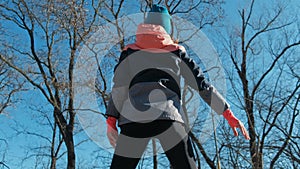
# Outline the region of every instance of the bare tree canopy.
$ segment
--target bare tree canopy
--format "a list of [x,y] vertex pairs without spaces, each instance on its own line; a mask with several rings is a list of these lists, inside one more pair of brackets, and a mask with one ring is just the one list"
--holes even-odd
[[[234,31],[228,37],[224,37],[223,41],[225,53],[223,57],[228,58],[228,62],[231,62],[227,68],[232,88],[232,99],[242,112],[246,114],[248,118],[248,126],[251,137],[249,144],[231,144],[223,143],[233,154],[225,159],[231,161],[233,167],[251,166],[253,168],[276,168],[280,167],[287,168],[291,167],[295,168],[299,167],[299,157],[298,148],[294,149],[299,141],[299,133],[296,128],[299,124],[299,96],[300,78],[295,73],[298,69],[299,65],[297,53],[300,47],[299,26],[299,16],[295,15],[289,15],[293,8],[286,3],[275,3],[267,7],[262,5],[264,3],[252,0],[250,4],[244,9],[239,10],[240,22],[240,26],[232,27]],[[247,150],[251,159],[244,161],[247,156]],[[238,162],[239,157],[244,160]]]
[[[198,29],[185,39],[178,39],[178,43],[183,44],[199,31],[207,30],[216,41],[215,47],[219,53],[226,73],[228,85],[227,97],[237,115],[241,117],[248,128],[251,139],[247,141],[233,137],[228,125],[221,123],[215,132],[209,136],[210,141],[202,142],[198,136],[204,123],[200,118],[210,111],[205,106],[197,111],[199,115],[189,134],[193,141],[193,146],[199,168],[299,168],[300,164],[300,133],[299,129],[300,121],[299,107],[300,93],[300,60],[299,5],[291,1],[284,2],[262,1],[250,0],[241,4],[239,9],[228,9],[232,2],[217,0],[141,0],[137,1],[121,0],[42,0],[38,1],[30,0],[1,0],[0,6],[0,120],[8,123],[14,120],[3,116],[14,112],[25,111],[34,120],[36,125],[26,126],[17,123],[11,127],[16,137],[20,136],[37,140],[41,144],[27,146],[23,161],[34,161],[35,168],[108,168],[112,156],[103,148],[96,148],[85,154],[80,154],[83,143],[87,145],[87,152],[90,147],[95,146],[92,139],[82,133],[83,129],[78,122],[76,118],[78,114],[74,101],[74,77],[75,67],[80,52],[83,46],[89,43],[90,38],[97,32],[101,34],[100,25],[111,24],[116,31],[118,42],[113,49],[109,49],[105,57],[106,62],[97,61],[97,76],[94,85],[99,105],[99,109],[88,112],[102,114],[101,110],[105,110],[111,89],[112,70],[119,58],[120,51],[135,38],[126,36],[126,24],[117,19],[136,13],[145,14],[153,4],[165,5],[172,17],[178,17],[189,21]],[[143,158],[139,164],[139,168],[171,168],[164,154],[158,154],[159,144],[153,139],[151,143],[154,158]],[[10,154],[9,147],[14,145],[10,142],[13,138],[1,133],[7,128],[0,128],[0,168],[14,168],[7,159]],[[183,102],[193,104],[193,100],[199,96],[186,85],[183,90]],[[98,44],[90,44],[90,51],[96,59],[101,57],[96,49]],[[39,106],[31,105],[27,91],[34,93]],[[231,18],[232,22],[225,21],[225,16],[236,12],[236,18]],[[96,38],[102,41],[109,41],[107,34]],[[170,34],[177,40],[180,29]],[[90,157],[88,161],[82,162],[80,156]],[[187,113],[189,108],[183,107]],[[25,103],[29,105],[19,106]]]

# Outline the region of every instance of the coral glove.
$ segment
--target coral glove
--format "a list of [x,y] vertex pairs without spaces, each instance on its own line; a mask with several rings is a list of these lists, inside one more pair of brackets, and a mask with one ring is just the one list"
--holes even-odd
[[111,117],[108,117],[106,121],[107,125],[107,136],[111,145],[115,148],[117,139],[118,137],[118,131],[116,125],[116,123],[117,119],[113,117],[109,116]]
[[230,109],[227,109],[227,110],[223,112],[224,119],[225,118],[228,122],[228,123],[232,129],[234,133],[235,136],[238,136],[237,128],[240,128],[241,131],[244,136],[247,140],[250,140],[250,138],[246,129],[241,121],[235,117],[233,113],[232,113]]

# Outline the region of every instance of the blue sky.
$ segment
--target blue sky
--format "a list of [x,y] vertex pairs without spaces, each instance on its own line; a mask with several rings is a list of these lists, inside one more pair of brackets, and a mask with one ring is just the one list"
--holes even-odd
[[[0,115],[0,139],[5,137],[8,143],[7,152],[5,153],[5,157],[0,157],[0,161],[4,158],[4,162],[12,169],[16,168],[20,168],[20,164],[26,153],[25,147],[29,145],[38,145],[44,142],[33,137],[25,137],[21,134],[16,136],[15,131],[12,129],[18,126],[16,125],[22,126],[26,129],[34,131],[40,132],[44,135],[51,137],[51,133],[48,133],[50,130],[36,123],[36,119],[39,114],[31,110],[29,106],[36,107],[41,106],[40,104],[42,103],[41,99],[43,99],[38,91],[28,91],[20,94],[18,97],[22,98],[22,101],[15,106],[7,109],[5,113]],[[249,0],[245,1],[231,0],[226,0],[226,5],[224,5],[225,13],[227,16],[224,20],[225,23],[239,23],[237,9],[242,8],[248,4]],[[91,155],[95,150],[99,150],[99,147],[95,143],[91,142],[84,143],[77,151],[78,157],[77,159],[89,161]],[[28,160],[24,163],[24,167],[31,168],[34,159]],[[80,134],[80,138],[77,141],[88,138],[84,132]],[[3,148],[6,145],[0,141],[0,155],[2,154]],[[212,37],[215,35],[210,35],[209,32],[204,29],[204,34],[206,32],[208,37]],[[52,111],[51,107],[44,107],[44,111]],[[295,3],[295,6],[299,5],[294,1],[290,1]],[[49,112],[50,115],[52,112]]]
[[[8,108],[5,113],[0,115],[0,128],[1,138],[6,138],[8,143],[8,147],[7,151],[5,155],[4,161],[11,168],[19,168],[22,160],[26,155],[26,151],[28,151],[28,146],[43,144],[44,141],[42,141],[33,136],[28,136],[21,134],[16,136],[16,131],[14,131],[14,128],[18,128],[20,131],[22,128],[27,129],[30,131],[35,131],[43,135],[51,137],[50,129],[37,123],[36,116],[39,116],[39,113],[32,111],[29,107],[36,107],[41,106],[43,98],[38,91],[31,91],[31,90],[19,94],[17,97],[22,98],[22,101],[13,107]],[[232,0],[226,2],[225,11],[228,16],[224,20],[227,22],[239,22],[236,20],[237,16],[237,7],[243,6],[243,3]],[[93,142],[89,142],[85,144],[78,149],[77,148],[78,159],[84,159],[88,160],[90,158],[89,154],[96,150],[100,148]],[[35,160],[33,159],[27,160],[23,163],[23,167],[33,166],[32,162]],[[42,106],[45,111],[52,111],[51,107],[44,107]],[[82,139],[87,138],[87,134],[86,136],[85,133],[80,133]],[[1,148],[3,148],[3,145],[0,141]],[[1,158],[0,156],[0,161],[2,161]],[[20,128],[18,127],[23,126]]]

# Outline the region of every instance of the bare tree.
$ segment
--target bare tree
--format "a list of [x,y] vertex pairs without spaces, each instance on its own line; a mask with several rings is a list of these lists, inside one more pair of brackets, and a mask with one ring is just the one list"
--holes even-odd
[[[34,169],[35,168],[48,168],[53,169],[57,168],[64,167],[64,160],[60,160],[68,153],[66,149],[62,148],[64,142],[61,134],[58,129],[57,125],[54,120],[52,114],[48,114],[49,110],[45,109],[41,106],[30,106],[30,111],[34,113],[31,115],[36,117],[32,120],[32,125],[40,127],[36,128],[32,128],[26,127],[26,125],[21,122],[16,122],[12,127],[15,133],[15,137],[20,137],[26,139],[34,140],[27,145],[23,145],[26,152],[26,156],[22,159],[22,163],[25,163],[29,161],[34,161],[35,165]],[[85,138],[81,138],[77,137],[77,141],[78,140],[74,146],[75,148],[88,141],[89,140]],[[78,123],[75,124],[74,138],[84,130],[80,127]]]
[[[223,39],[226,50],[226,56],[231,62],[227,67],[233,93],[232,100],[235,100],[235,106],[240,108],[241,111],[247,115],[248,127],[251,139],[248,146],[243,142],[229,144],[220,143],[226,147],[224,154],[228,156],[226,159],[232,162],[230,167],[239,168],[243,166],[250,166],[256,169],[265,167],[270,168],[276,168],[276,166],[287,166],[291,163],[289,159],[291,156],[289,147],[294,147],[296,142],[299,141],[299,133],[294,132],[296,128],[296,122],[299,117],[298,104],[300,81],[299,77],[295,76],[295,72],[299,66],[299,62],[293,62],[297,59],[300,45],[299,28],[297,24],[298,16],[290,17],[289,12],[293,12],[293,8],[287,4],[266,5],[252,0],[250,4],[244,9],[239,10],[240,22],[240,27],[233,26],[234,31],[230,36]],[[249,155],[247,155],[247,149],[249,149]],[[249,156],[252,160],[247,160]],[[237,160],[242,158],[242,162]]]
[[13,98],[13,95],[19,91],[21,91],[22,85],[23,84],[22,79],[18,79],[18,77],[4,62],[0,61],[0,114],[4,112],[6,108],[13,105],[13,103],[17,101],[17,100]]
[[[15,137],[27,138],[31,140],[38,140],[37,144],[33,144],[33,141],[28,145],[23,145],[26,152],[26,156],[22,159],[22,163],[29,161],[35,161],[35,168],[46,168],[55,169],[57,166],[57,161],[64,156],[67,152],[60,149],[63,145],[63,140],[61,135],[58,130],[57,125],[54,121],[53,116],[46,111],[40,106],[36,106],[31,108],[31,112],[35,112],[32,116],[38,113],[38,116],[33,120],[32,124],[38,125],[40,128],[29,128],[25,126],[22,122],[16,122],[12,127],[15,132]],[[40,132],[44,130],[50,132]]]
[[[1,60],[21,75],[30,84],[43,95],[49,105],[53,106],[53,117],[63,139],[67,150],[67,168],[75,168],[75,154],[73,133],[76,113],[74,109],[73,73],[76,56],[79,46],[90,33],[94,30],[97,20],[96,15],[100,7],[100,1],[60,1],[27,1],[21,0],[13,1],[7,0],[0,3],[0,15],[2,20],[13,28],[12,30],[19,30],[17,31],[6,31],[4,40],[2,44],[5,48],[6,54],[1,55]],[[9,40],[15,37],[14,41]]]

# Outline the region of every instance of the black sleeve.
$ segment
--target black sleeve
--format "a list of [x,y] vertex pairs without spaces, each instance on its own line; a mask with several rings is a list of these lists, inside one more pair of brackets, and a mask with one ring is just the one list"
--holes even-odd
[[[188,57],[184,51],[180,51],[180,57],[183,62],[180,67],[181,71],[181,73],[189,85],[194,89],[198,91],[200,91],[205,90],[211,86],[210,84],[205,78],[201,70],[197,65],[193,59]],[[196,81],[196,85],[195,83]]]
[[208,82],[207,81],[202,73],[201,69],[197,66],[194,60],[188,57],[187,57],[185,52],[181,52],[180,55],[181,59],[183,62],[180,67],[182,68],[181,73],[184,78],[186,82],[190,86],[197,91],[199,91],[199,93],[201,97],[213,110],[219,114],[221,114],[230,107],[230,106],[219,92],[218,92],[216,88]]
[[[128,87],[126,86],[124,86],[120,83],[119,82],[123,80],[119,78],[123,76],[122,75],[118,75],[116,74],[116,70],[117,68],[120,64],[127,56],[127,50],[123,50],[125,51],[122,51],[118,62],[116,66],[115,65],[114,70],[113,85],[112,90],[110,94],[110,98],[108,102],[106,112],[105,114],[108,116],[112,116],[118,118],[119,118],[121,109],[122,109],[123,103],[125,99],[126,101],[128,91]],[[127,72],[122,72],[125,73]],[[125,77],[124,75],[123,77]]]

